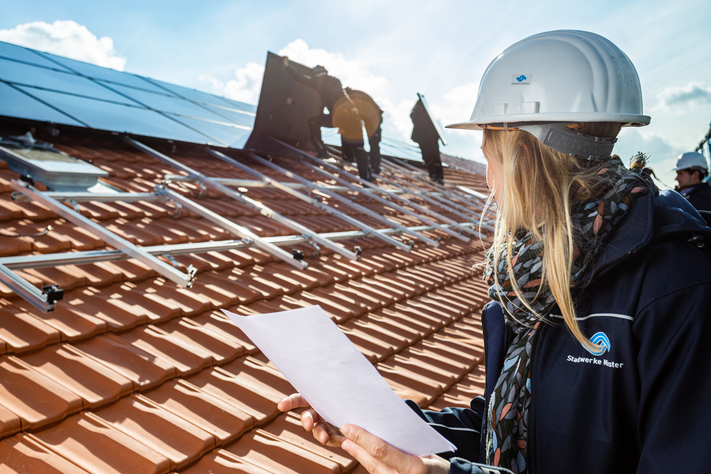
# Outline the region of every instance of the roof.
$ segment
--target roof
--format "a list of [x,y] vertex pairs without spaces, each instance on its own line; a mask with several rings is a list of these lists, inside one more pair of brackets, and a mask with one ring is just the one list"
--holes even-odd
[[[0,282],[0,472],[130,473],[157,472],[329,473],[366,472],[344,452],[322,446],[300,427],[297,413],[281,414],[275,405],[294,389],[220,309],[248,315],[319,304],[378,370],[399,396],[413,400],[423,407],[468,406],[472,397],[483,393],[483,344],[479,314],[488,290],[474,265],[482,261],[483,243],[476,237],[467,242],[445,232],[447,220],[472,224],[461,216],[480,214],[483,200],[473,197],[467,201],[453,184],[445,189],[425,182],[425,173],[391,162],[373,193],[344,190],[342,184],[287,156],[263,156],[297,176],[318,184],[422,236],[439,241],[438,247],[418,240],[408,253],[325,211],[323,204],[380,231],[392,227],[319,191],[307,193],[319,203],[309,204],[210,154],[205,147],[158,138],[142,141],[158,153],[176,160],[174,166],[125,142],[120,136],[69,127],[52,137],[37,123],[35,137],[52,142],[55,148],[109,172],[106,183],[126,193],[149,193],[169,175],[187,176],[184,165],[207,177],[240,180],[242,194],[348,249],[363,249],[357,262],[322,245],[317,249],[292,229],[219,191],[175,178],[166,189],[253,232],[257,237],[288,252],[301,251],[308,268],[299,269],[184,205],[179,215],[173,202],[162,200],[122,202],[76,201],[81,215],[140,249],[165,249],[162,262],[185,274],[192,265],[197,274],[192,288],[181,287],[141,260],[118,257],[100,233],[66,219],[41,202],[13,198],[19,176],[0,159],[0,264],[15,256],[26,262],[72,253],[84,259],[68,265],[13,269],[35,288],[57,284],[65,293],[53,312],[44,312]],[[252,170],[306,193],[301,184],[241,150],[222,149],[223,153]],[[453,166],[445,170],[445,180],[487,194],[484,176]],[[410,188],[403,201],[380,202],[373,196],[398,192],[385,178]],[[417,206],[437,212],[435,227],[395,208],[397,202],[409,211],[425,215]],[[3,132],[20,135],[28,131],[28,121],[3,119]],[[346,163],[339,176],[354,184],[356,170]],[[382,232],[401,243],[414,238],[391,230]],[[203,251],[218,242],[230,243],[219,250]]]

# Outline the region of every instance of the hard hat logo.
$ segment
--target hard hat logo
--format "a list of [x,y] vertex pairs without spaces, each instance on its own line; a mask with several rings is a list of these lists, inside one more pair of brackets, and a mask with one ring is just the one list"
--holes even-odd
[[512,80],[512,83],[517,84],[529,84],[531,76],[529,75],[522,74],[517,76],[515,74]]

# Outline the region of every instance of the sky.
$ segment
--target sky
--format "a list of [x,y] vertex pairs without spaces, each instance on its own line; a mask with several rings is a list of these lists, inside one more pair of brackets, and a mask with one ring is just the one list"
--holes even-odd
[[[3,0],[0,18],[0,40],[257,104],[267,50],[309,66],[322,64],[345,85],[368,92],[386,112],[382,135],[399,140],[408,140],[413,126],[408,115],[420,92],[425,95],[433,113],[444,124],[468,120],[475,104],[479,81],[487,65],[502,49],[532,34],[557,29],[589,30],[608,38],[629,56],[638,72],[642,86],[645,113],[653,118],[649,127],[624,129],[614,150],[626,161],[639,150],[650,155],[650,164],[663,184],[674,186],[672,167],[680,153],[693,150],[707,133],[711,119],[711,11],[706,0],[678,0],[674,2],[656,0],[575,2],[555,0],[493,2],[477,0],[422,1],[418,0],[261,1],[231,0],[173,1],[153,0],[110,2],[21,0]],[[481,132],[447,130],[448,145],[441,152],[483,162]]]

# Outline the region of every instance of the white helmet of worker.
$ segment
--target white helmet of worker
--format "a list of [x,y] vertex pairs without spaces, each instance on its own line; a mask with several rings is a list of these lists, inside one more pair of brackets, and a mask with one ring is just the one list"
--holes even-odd
[[533,134],[544,144],[563,153],[591,160],[603,160],[609,158],[616,139],[595,137],[574,132],[568,125],[590,122],[609,122],[620,123],[624,126],[643,126],[649,124],[651,118],[643,114],[642,94],[638,75],[630,59],[613,43],[600,35],[584,31],[561,30],[537,34],[517,42],[500,53],[490,64],[482,77],[474,110],[468,122],[453,124],[447,128],[471,129],[496,128],[518,128]]
[[679,155],[676,165],[672,170],[674,171],[685,170],[702,170],[706,172],[708,171],[708,165],[705,157],[701,154],[697,152],[688,152]]

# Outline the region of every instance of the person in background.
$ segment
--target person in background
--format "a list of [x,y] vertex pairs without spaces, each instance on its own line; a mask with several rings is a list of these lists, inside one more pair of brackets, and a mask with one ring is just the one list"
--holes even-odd
[[679,155],[676,166],[672,169],[676,172],[676,180],[678,185],[675,189],[683,196],[698,210],[711,212],[711,185],[704,181],[708,174],[708,167],[706,159],[702,154],[695,152],[688,152]]
[[[346,424],[338,430],[324,422],[312,408],[302,412],[302,423],[320,442],[342,447],[372,473],[429,474],[469,474],[491,472],[483,463],[522,474],[710,472],[708,395],[711,391],[711,347],[707,337],[711,332],[711,230],[678,192],[657,189],[646,168],[629,169],[611,153],[621,126],[646,126],[651,118],[643,114],[640,80],[631,61],[614,43],[592,32],[564,30],[541,33],[521,40],[498,54],[483,74],[472,118],[451,128],[483,130],[482,150],[487,161],[487,180],[498,214],[491,247],[485,255],[484,273],[492,300],[481,313],[486,352],[484,396],[473,399],[469,408],[448,408],[439,412],[423,410],[410,401],[410,407],[457,447],[455,452],[422,458],[408,455],[358,427]],[[298,393],[279,403],[281,411],[309,405]]]
[[419,145],[424,163],[428,170],[428,173],[431,181],[444,185],[444,179],[443,170],[439,148],[439,144],[440,136],[421,100],[418,100],[412,110],[410,116],[413,123],[413,130],[411,139]]
[[321,138],[321,127],[338,128],[341,139],[344,158],[358,164],[359,176],[363,179],[371,180],[370,167],[368,161],[368,156],[363,147],[362,122],[355,104],[343,89],[340,80],[328,74],[326,69],[322,66],[318,65],[312,68],[311,75],[303,75],[289,64],[289,59],[285,55],[283,62],[287,72],[298,82],[315,90],[319,95],[329,114],[320,113],[309,120],[309,125],[311,136],[320,158],[325,158],[329,156],[326,147]]
[[369,142],[370,150],[369,154],[370,158],[370,166],[371,174],[380,175],[381,154],[380,151],[380,143],[382,136],[382,132],[381,127],[383,119],[383,112],[371,96],[364,92],[346,87],[346,92],[354,102],[365,127]]

